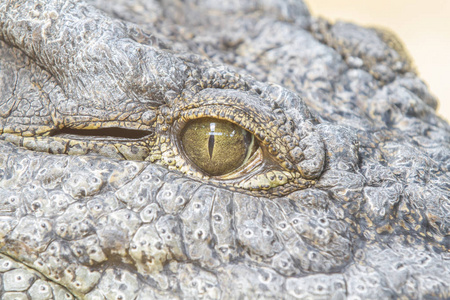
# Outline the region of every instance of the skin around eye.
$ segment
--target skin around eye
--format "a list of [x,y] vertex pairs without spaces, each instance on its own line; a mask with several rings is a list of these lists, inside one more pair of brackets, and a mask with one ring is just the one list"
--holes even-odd
[[259,147],[258,143],[254,135],[237,125],[227,121],[211,118],[200,118],[188,122],[183,129],[181,135],[181,140],[183,149],[186,155],[200,170],[209,175],[214,176],[218,176],[225,175],[243,166],[252,156]]

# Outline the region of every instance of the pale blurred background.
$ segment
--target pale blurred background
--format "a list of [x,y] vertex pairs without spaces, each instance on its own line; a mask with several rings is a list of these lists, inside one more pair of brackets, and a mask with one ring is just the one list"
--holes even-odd
[[306,0],[312,14],[316,16],[322,16],[333,21],[340,20],[351,21],[363,25],[379,25],[393,30],[401,39],[411,55],[419,72],[420,76],[428,85],[433,94],[439,99],[438,113],[450,122],[450,0]]

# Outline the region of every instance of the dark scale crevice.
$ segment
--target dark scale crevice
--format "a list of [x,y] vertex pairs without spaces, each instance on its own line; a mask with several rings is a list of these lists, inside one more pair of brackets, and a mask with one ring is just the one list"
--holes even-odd
[[112,128],[90,129],[82,129],[64,128],[53,131],[50,135],[51,136],[73,137],[82,137],[99,138],[104,139],[111,138],[130,139],[132,140],[141,139],[145,137],[152,136],[153,132],[145,130],[126,129],[122,128],[110,127]]

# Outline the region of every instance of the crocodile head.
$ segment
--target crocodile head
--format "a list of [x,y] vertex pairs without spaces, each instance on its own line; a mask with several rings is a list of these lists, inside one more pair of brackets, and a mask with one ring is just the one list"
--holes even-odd
[[3,284],[0,293],[10,297],[23,295],[90,299],[211,298],[342,298],[448,297],[450,276],[449,163],[450,126],[434,114],[437,102],[415,72],[405,51],[395,37],[387,31],[344,23],[333,24],[310,16],[303,2],[292,4],[286,1],[237,3],[189,2],[84,2],[52,0],[44,1],[7,1],[0,4],[0,272]]

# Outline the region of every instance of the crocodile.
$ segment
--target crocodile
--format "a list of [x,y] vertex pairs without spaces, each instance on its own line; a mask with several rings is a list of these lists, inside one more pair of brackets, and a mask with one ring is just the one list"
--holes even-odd
[[421,79],[401,42],[389,30],[343,22],[332,23],[311,15],[304,1],[287,0],[253,0],[249,1],[175,0],[3,0],[0,4],[0,288],[2,299],[446,299],[450,297],[450,125],[435,113],[438,102]]

